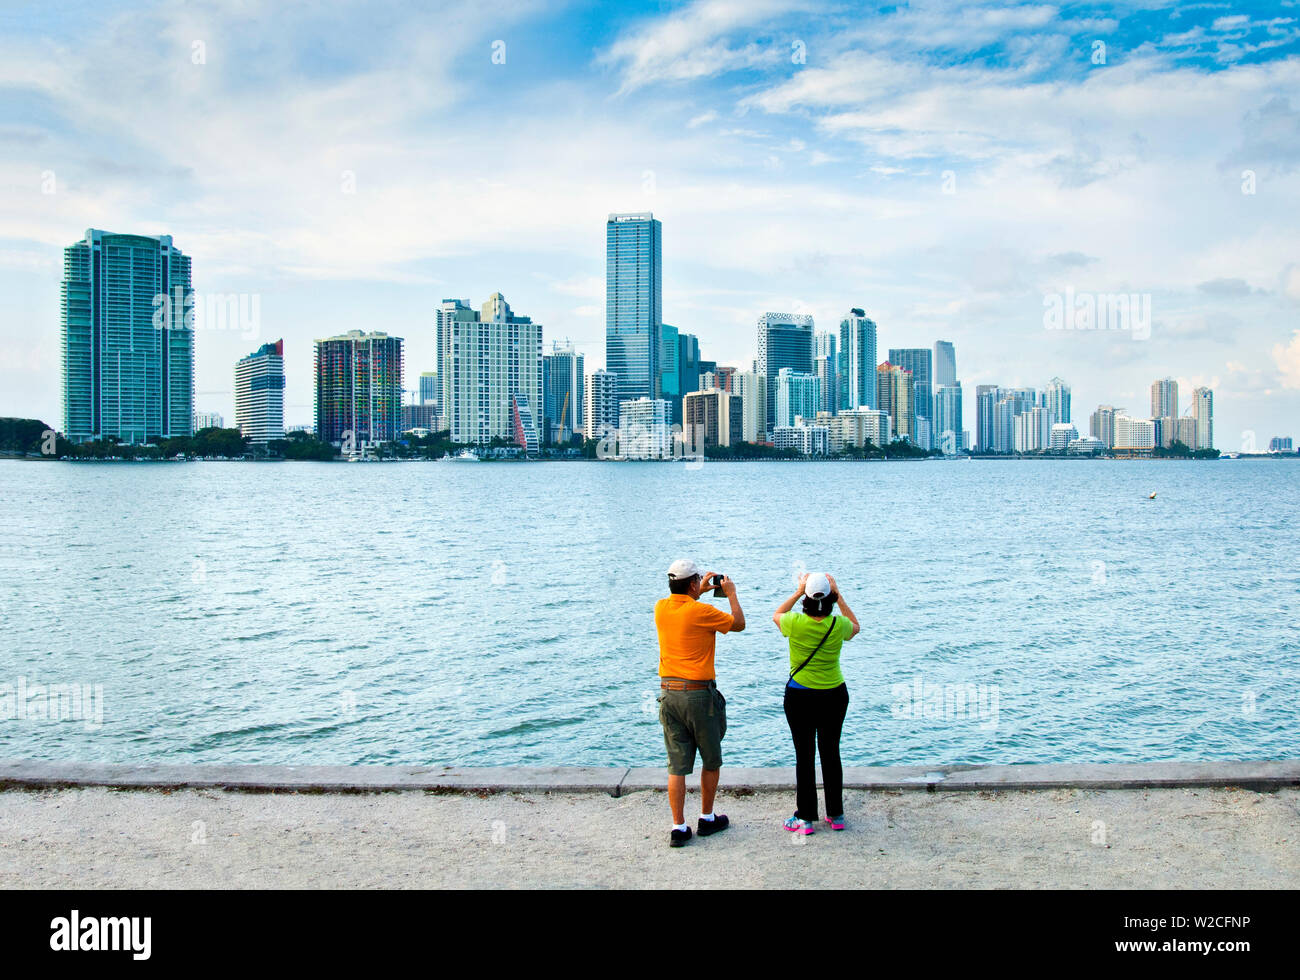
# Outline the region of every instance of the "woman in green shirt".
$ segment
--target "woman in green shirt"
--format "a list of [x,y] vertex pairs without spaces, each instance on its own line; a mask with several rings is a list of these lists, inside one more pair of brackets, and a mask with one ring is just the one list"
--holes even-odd
[[[784,825],[788,831],[805,834],[813,833],[818,819],[815,756],[820,753],[828,823],[833,830],[844,830],[842,791],[843,776],[838,744],[850,697],[839,664],[842,643],[859,633],[860,625],[838,589],[833,577],[823,573],[801,575],[798,590],[778,607],[772,619],[789,642],[790,675],[785,689],[784,708],[796,750],[797,811]],[[802,611],[792,611],[802,599]],[[840,615],[831,615],[837,604]]]

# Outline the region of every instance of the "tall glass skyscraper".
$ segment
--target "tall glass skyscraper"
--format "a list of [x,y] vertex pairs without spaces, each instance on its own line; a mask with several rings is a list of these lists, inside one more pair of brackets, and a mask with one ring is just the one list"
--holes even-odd
[[583,431],[585,386],[584,357],[570,344],[561,345],[556,341],[552,346],[552,352],[542,356],[542,392],[543,418],[542,439],[547,442],[564,443],[571,441],[574,435]]
[[839,382],[841,387],[840,410],[859,408],[878,408],[877,391],[877,325],[859,308],[853,308],[840,324],[839,357],[840,361]]
[[759,317],[757,331],[757,360],[759,372],[767,378],[767,424],[772,425],[777,416],[777,389],[780,370],[785,367],[798,374],[812,374],[814,317],[807,315],[768,312]]
[[935,415],[934,437],[936,445],[945,455],[952,455],[964,449],[962,407],[962,389],[960,383],[936,387],[934,395]]
[[141,444],[154,439],[192,435],[194,410],[194,353],[193,300],[190,259],[173,246],[171,236],[124,235],[90,229],[83,240],[65,249],[61,302],[64,435],[74,443],[112,435],[125,443]]
[[955,350],[953,344],[947,341],[937,341],[934,345],[934,387],[951,386],[957,384],[957,378],[955,366]]
[[678,425],[681,421],[682,399],[683,394],[681,365],[680,336],[677,327],[667,324],[660,324],[660,369],[662,397],[673,405],[672,421]]
[[917,427],[926,430],[926,435],[923,440],[918,432],[915,441],[918,445],[925,442],[922,448],[932,448],[928,440],[932,438],[934,416],[931,380],[932,372],[932,351],[928,348],[911,348],[907,349],[889,349],[889,362],[911,372],[914,390],[914,408],[916,419],[926,419],[930,425]]
[[662,392],[660,357],[662,313],[661,280],[661,223],[649,212],[609,215],[607,220],[606,347],[606,369],[618,376],[620,400],[659,399]]
[[683,395],[699,390],[700,359],[700,352],[698,339],[695,335],[678,332],[678,368],[679,384]]

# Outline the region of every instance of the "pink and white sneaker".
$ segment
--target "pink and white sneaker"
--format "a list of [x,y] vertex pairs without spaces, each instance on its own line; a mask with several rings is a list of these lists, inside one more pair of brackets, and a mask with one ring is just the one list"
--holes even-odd
[[789,831],[806,835],[810,835],[814,833],[816,828],[812,823],[802,820],[795,815],[785,821],[784,828]]
[[845,829],[845,825],[843,815],[835,817],[829,817],[825,818],[825,822],[829,825],[832,830],[837,831],[842,831]]

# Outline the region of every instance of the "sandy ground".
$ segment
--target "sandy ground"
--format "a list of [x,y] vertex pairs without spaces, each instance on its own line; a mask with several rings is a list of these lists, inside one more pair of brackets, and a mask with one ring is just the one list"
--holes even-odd
[[[0,888],[527,887],[682,888],[847,887],[1295,888],[1300,878],[1300,789],[1263,793],[1239,790],[1073,790],[982,792],[846,792],[847,831],[795,837],[780,827],[793,808],[793,793],[721,794],[717,810],[731,815],[731,829],[674,851],[666,845],[670,820],[663,792],[636,792],[617,800],[601,794],[436,795],[417,792],[360,795],[250,794],[205,790],[127,791],[92,789],[0,792]],[[698,797],[692,792],[686,808],[692,825],[698,813]]]

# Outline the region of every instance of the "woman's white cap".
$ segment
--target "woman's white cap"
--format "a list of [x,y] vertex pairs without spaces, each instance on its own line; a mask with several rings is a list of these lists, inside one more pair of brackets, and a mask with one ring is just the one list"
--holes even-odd
[[804,595],[809,598],[821,599],[830,595],[832,591],[828,576],[823,573],[810,573],[807,578],[804,585]]
[[668,571],[668,576],[670,580],[680,580],[689,579],[700,573],[694,561],[687,559],[680,559],[673,562]]

